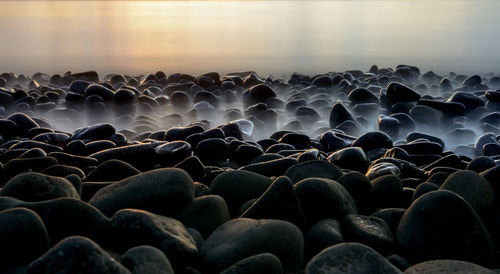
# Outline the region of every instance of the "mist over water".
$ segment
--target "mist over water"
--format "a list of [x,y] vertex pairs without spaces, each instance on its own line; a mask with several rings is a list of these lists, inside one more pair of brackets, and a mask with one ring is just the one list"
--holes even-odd
[[271,74],[281,76],[295,71],[308,74],[355,69],[367,70],[372,63],[384,67],[392,67],[403,63],[416,65],[425,70],[433,70],[442,74],[452,71],[469,74],[500,72],[500,57],[498,53],[500,18],[496,15],[500,7],[500,2],[492,0],[390,1],[333,1],[2,1],[0,8],[0,36],[2,40],[0,47],[0,71],[32,74],[38,71],[49,73],[63,73],[68,70],[74,71],[95,70],[102,74],[114,72],[140,74],[158,70],[199,74],[210,71],[228,72],[247,70],[254,70],[263,75]]

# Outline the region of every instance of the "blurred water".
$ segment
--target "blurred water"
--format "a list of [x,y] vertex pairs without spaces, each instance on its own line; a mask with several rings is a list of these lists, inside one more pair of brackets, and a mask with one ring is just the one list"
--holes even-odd
[[0,72],[32,73],[39,71],[49,73],[95,69],[101,73],[120,72],[136,74],[155,71],[200,73],[210,71],[228,72],[253,69],[262,74],[272,73],[277,76],[295,71],[309,74],[350,69],[368,69],[371,64],[393,67],[401,63],[417,65],[424,69],[445,73],[451,71],[466,73],[500,72],[500,55],[498,49],[500,38],[500,1],[490,0],[423,0],[333,1],[0,1]]

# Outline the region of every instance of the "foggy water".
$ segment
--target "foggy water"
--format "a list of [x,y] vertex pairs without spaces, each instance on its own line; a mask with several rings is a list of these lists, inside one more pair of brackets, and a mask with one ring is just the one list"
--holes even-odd
[[498,47],[500,40],[499,18],[500,1],[489,0],[393,1],[333,1],[28,1],[0,1],[0,72],[33,73],[37,71],[49,73],[62,73],[67,70],[78,71],[94,69],[101,73],[117,72],[138,74],[157,71],[199,73],[209,71],[227,72],[245,70],[254,70],[262,74],[272,73],[278,76],[295,71],[310,74],[335,70],[356,69],[367,70],[371,64],[390,67],[403,63],[420,66],[424,70],[432,70],[442,73],[453,71],[464,73],[477,73],[500,72],[500,58]]

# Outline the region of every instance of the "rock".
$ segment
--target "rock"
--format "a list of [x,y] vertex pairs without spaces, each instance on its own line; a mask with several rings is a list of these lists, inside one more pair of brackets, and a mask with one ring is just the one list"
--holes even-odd
[[11,146],[11,149],[20,149],[27,148],[25,149],[39,148],[43,150],[43,151],[47,153],[56,152],[61,152],[62,148],[58,146],[53,145],[42,142],[35,141],[29,140],[25,140],[27,141],[21,141]]
[[365,88],[356,88],[351,91],[348,95],[348,99],[351,101],[352,105],[360,104],[365,103],[373,103],[380,104],[380,102],[376,95],[374,94],[369,90]]
[[344,122],[349,120],[351,121],[355,121],[355,119],[353,115],[346,109],[340,101],[338,101],[338,102],[334,104],[330,112],[329,121],[330,128],[335,128],[340,125]]
[[100,189],[91,199],[89,203],[97,208],[107,216],[111,216],[117,211],[124,208],[129,208],[142,209],[165,215],[174,214],[192,202],[194,197],[193,190],[193,183],[191,178],[184,170],[173,168],[163,168],[142,173],[125,179]]
[[282,270],[281,263],[278,257],[270,253],[264,253],[260,254],[257,254],[241,260],[231,266],[225,270],[220,273],[223,274],[240,274],[251,273],[274,274],[279,274],[283,273]]
[[390,136],[383,132],[378,131],[374,131],[372,132],[368,132],[364,134],[359,137],[352,143],[352,147],[361,147],[365,152],[378,148],[392,148],[393,144],[391,139]]
[[245,218],[262,219],[275,219],[288,221],[300,228],[304,228],[305,224],[304,216],[300,207],[298,198],[294,191],[293,183],[288,177],[283,176],[276,179],[261,197],[254,202],[241,216]]
[[268,252],[277,256],[281,262],[284,272],[295,272],[301,270],[303,263],[303,239],[302,234],[296,226],[288,222],[279,220],[257,220],[245,218],[236,218],[224,224],[212,233],[200,250],[200,255],[206,271],[213,272],[219,272],[225,269],[241,260],[250,256]]
[[398,226],[402,217],[405,212],[405,208],[386,208],[377,211],[371,214],[370,216],[377,217],[385,221],[385,222],[389,227],[391,231],[393,236],[395,236],[397,231]]
[[174,166],[175,168],[179,168],[185,170],[192,177],[193,181],[197,182],[201,182],[202,181],[204,176],[205,176],[205,168],[204,166],[201,162],[198,157],[194,156],[189,156],[181,162]]
[[326,161],[318,160],[309,161],[298,163],[294,165],[287,169],[284,175],[291,179],[294,184],[304,179],[314,177],[323,178],[332,180],[336,180],[342,176],[343,174],[339,167],[333,164]]
[[157,142],[159,143],[144,143],[114,148],[102,151],[90,155],[88,156],[97,159],[100,164],[108,160],[114,159],[123,161],[128,163],[136,168],[141,171],[148,170],[152,169],[156,164],[156,160],[154,156],[154,149],[163,143]]
[[500,178],[500,166],[496,166],[496,167],[491,168],[480,173],[480,175],[488,181],[492,189],[493,189],[494,195],[497,199],[500,199],[500,180],[497,179]]
[[452,273],[463,274],[467,273],[486,274],[491,274],[495,272],[476,264],[464,261],[454,260],[447,260],[443,259],[441,260],[432,260],[423,262],[412,266],[405,270],[404,273],[408,274],[439,273]]
[[124,179],[141,173],[138,170],[129,164],[125,162],[120,160],[116,160],[112,159],[113,160],[108,160],[99,165],[93,170],[89,173],[86,180],[93,182],[98,182],[119,181]]
[[72,174],[77,175],[82,180],[85,176],[84,172],[80,169],[76,167],[61,165],[57,164],[59,165],[54,165],[45,169],[41,171],[41,173],[52,176],[63,177],[64,177],[68,176]]
[[423,105],[416,105],[410,109],[409,116],[415,120],[420,126],[424,127],[428,127],[432,128],[433,125],[440,125],[441,120],[443,116],[443,112],[440,111],[436,109]]
[[103,124],[98,124],[76,130],[74,134],[71,139],[72,140],[99,140],[106,139],[115,134],[115,129],[111,124],[107,123],[101,123]]
[[297,195],[305,217],[307,225],[311,225],[323,219],[328,218],[343,220],[344,217],[349,214],[356,214],[357,212],[356,204],[347,190],[337,182],[333,180],[321,178],[307,178],[295,184],[294,188]]
[[143,210],[124,209],[117,212],[111,219],[109,241],[110,248],[119,251],[123,251],[136,246],[145,245],[150,245],[162,251],[172,264],[173,268],[175,269],[188,264],[197,258],[197,248],[194,240],[190,235],[182,223],[172,218],[154,214]]
[[345,223],[343,232],[346,241],[357,242],[368,246],[383,254],[390,254],[394,249],[394,238],[389,226],[384,220],[377,217],[350,214],[345,217],[344,222]]
[[[230,215],[233,219],[237,215],[239,208],[247,201],[251,199],[260,197],[268,188],[272,184],[272,180],[269,178],[252,172],[240,170],[234,170],[230,171],[226,171],[215,177],[211,185],[210,190],[211,194],[218,195],[224,199],[228,207]],[[241,191],[243,189],[246,191]]]
[[433,183],[429,183],[425,182],[420,184],[419,184],[417,188],[416,187],[415,192],[412,199],[414,201],[420,197],[421,196],[429,192],[438,190],[439,188],[439,186]]
[[402,84],[395,82],[391,82],[387,87],[387,96],[392,103],[393,104],[399,102],[414,102],[419,100],[421,96],[417,92]]
[[315,224],[304,234],[305,248],[305,256],[306,260],[309,260],[316,255],[321,251],[326,248],[343,242],[343,237],[340,225],[338,221],[334,219],[323,219]]
[[226,161],[229,155],[229,147],[227,143],[223,139],[219,138],[210,138],[200,141],[194,150],[194,154],[206,165],[211,165]]
[[79,199],[80,198],[77,191],[69,181],[60,177],[50,176],[34,172],[27,172],[18,175],[7,182],[7,183],[0,191],[0,195],[12,197],[25,201],[43,201],[63,197],[67,197]]
[[472,75],[465,79],[462,84],[465,86],[472,87],[476,86],[477,85],[481,84],[482,80],[480,76],[478,75]]
[[31,118],[27,115],[23,113],[15,113],[7,117],[7,120],[9,120],[15,123],[19,136],[24,137],[28,137],[28,133],[30,129],[39,127],[39,125]]
[[190,156],[192,151],[190,144],[184,141],[173,141],[159,146],[155,148],[155,152],[158,157],[159,162],[164,166],[173,166],[181,162],[185,159]]
[[404,255],[414,262],[438,259],[449,259],[464,260],[481,264],[488,264],[492,260],[494,251],[492,241],[485,227],[468,202],[453,192],[445,190],[439,190],[425,194],[412,203],[401,219],[396,235],[398,244]]
[[332,153],[328,157],[328,161],[343,169],[347,169],[355,171],[363,172],[363,173],[367,171],[368,165],[368,160],[366,155],[364,151],[359,147],[348,147],[350,148],[345,148]]
[[493,205],[495,198],[494,192],[487,180],[475,172],[466,170],[460,170],[448,176],[448,177],[441,186],[440,189],[452,191],[462,197],[468,202],[478,215],[482,216],[486,212],[488,212]]
[[400,176],[401,172],[399,168],[395,165],[391,163],[385,162],[381,162],[377,163],[372,163],[368,170],[367,171],[365,176],[370,180],[373,180],[379,177],[386,175],[391,175]]
[[305,269],[305,274],[348,273],[381,273],[402,273],[381,255],[371,248],[365,245],[357,243],[341,243],[325,249],[309,261]]
[[88,98],[88,96],[96,95],[100,97],[105,101],[108,101],[114,98],[114,91],[102,85],[98,84],[90,84],[85,90],[85,94]]
[[336,135],[333,131],[327,131],[322,134],[320,138],[320,142],[323,146],[325,151],[328,152],[332,152],[349,146],[351,144],[350,143]]
[[268,98],[276,97],[276,94],[273,89],[269,86],[265,84],[257,84],[246,90],[243,94],[243,101],[245,106],[247,107],[261,102],[265,102]]
[[117,262],[107,253],[101,249],[101,247],[91,240],[81,236],[72,236],[63,240],[54,246],[41,257],[31,263],[28,267],[28,272],[31,273],[115,273],[131,273],[126,268]]
[[31,210],[24,208],[14,208],[0,211],[0,240],[2,244],[0,248],[2,256],[2,267],[27,264],[45,252],[49,247],[49,242],[47,232],[44,224],[38,215]]
[[146,245],[141,246],[137,246],[130,249],[124,254],[120,258],[120,263],[131,271],[132,274],[154,273],[163,274],[173,274],[174,272],[170,263],[166,256],[159,249]]
[[229,210],[223,198],[217,195],[205,195],[194,199],[192,203],[187,206],[175,215],[175,219],[179,220],[187,227],[193,228],[200,232],[203,237],[207,237],[218,227],[229,220]]
[[298,163],[298,160],[294,158],[283,158],[279,159],[262,162],[251,164],[245,166],[240,168],[240,170],[244,170],[270,177],[275,176],[279,176],[284,175],[287,170],[294,165]]
[[355,202],[359,213],[364,212],[371,206],[372,194],[372,186],[368,178],[361,173],[354,171],[345,174],[337,180],[351,195]]
[[50,157],[54,157],[60,164],[64,165],[73,166],[79,168],[84,168],[90,166],[95,166],[99,165],[97,159],[89,157],[81,156],[74,155],[62,152],[53,152],[49,154]]
[[317,77],[310,83],[313,85],[319,87],[328,88],[332,86],[333,84],[333,82],[330,76],[326,75],[322,75]]

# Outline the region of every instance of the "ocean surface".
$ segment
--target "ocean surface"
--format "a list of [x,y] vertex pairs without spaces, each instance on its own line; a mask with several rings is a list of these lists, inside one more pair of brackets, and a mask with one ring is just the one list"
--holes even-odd
[[254,70],[259,73],[280,76],[296,71],[309,74],[350,69],[367,70],[373,63],[383,67],[393,67],[399,64],[417,65],[423,69],[444,73],[452,71],[463,73],[500,73],[500,0],[429,0],[297,1],[0,1],[0,72],[33,73],[39,71],[49,73],[63,73],[68,70],[75,71],[94,69],[101,73],[118,72],[137,74],[157,71],[199,73],[214,71],[224,72]]

